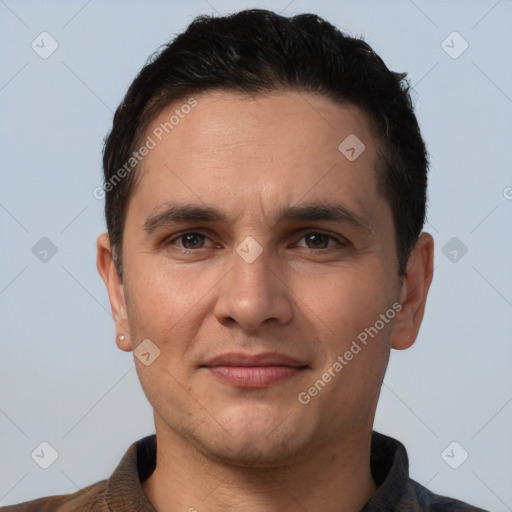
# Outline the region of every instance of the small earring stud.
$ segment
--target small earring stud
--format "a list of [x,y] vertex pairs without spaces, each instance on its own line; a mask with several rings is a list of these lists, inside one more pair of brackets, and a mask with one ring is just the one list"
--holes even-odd
[[125,336],[121,334],[122,335],[118,335],[118,337],[119,341],[123,341],[125,340]]

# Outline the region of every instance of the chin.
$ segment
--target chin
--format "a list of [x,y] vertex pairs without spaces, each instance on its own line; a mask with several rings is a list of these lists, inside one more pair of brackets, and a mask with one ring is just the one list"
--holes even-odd
[[201,443],[210,456],[226,464],[249,468],[266,468],[283,466],[293,462],[301,452],[305,451],[310,444],[314,429],[312,423],[304,418],[297,416],[294,412],[283,408],[275,410],[269,407],[252,406],[237,408],[224,415],[219,415],[219,422],[224,428],[215,428],[215,435],[210,429],[208,439],[208,447]]

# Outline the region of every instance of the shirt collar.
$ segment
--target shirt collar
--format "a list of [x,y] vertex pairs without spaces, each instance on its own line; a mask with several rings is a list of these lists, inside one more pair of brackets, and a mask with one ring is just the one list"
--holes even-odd
[[109,509],[113,512],[156,512],[144,492],[141,483],[149,477],[156,467],[156,435],[154,434],[143,438],[133,443],[129,448],[108,480],[106,490],[106,499]]
[[[106,484],[106,500],[111,512],[156,512],[144,493],[141,482],[145,481],[152,473],[156,466],[156,435],[154,434],[134,442],[127,451]],[[408,460],[405,448],[400,442],[373,430],[371,444],[371,472],[378,489],[360,512],[369,512],[380,509],[385,504],[391,504],[398,503],[407,491],[409,483]]]

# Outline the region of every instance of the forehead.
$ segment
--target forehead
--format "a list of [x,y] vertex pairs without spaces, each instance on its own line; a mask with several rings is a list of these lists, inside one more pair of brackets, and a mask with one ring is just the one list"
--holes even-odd
[[324,97],[296,91],[282,91],[254,96],[224,91],[214,91],[195,96],[193,102],[188,98],[175,102],[161,111],[150,124],[145,135],[154,141],[154,147],[141,163],[138,189],[144,200],[153,205],[167,201],[170,196],[189,200],[216,199],[230,195],[233,206],[238,198],[240,207],[247,209],[259,202],[259,207],[265,209],[274,201],[295,204],[307,195],[310,200],[317,198],[327,199],[342,195],[355,205],[364,203],[366,198],[376,193],[377,140],[371,131],[369,120],[362,110],[352,104],[338,104]]
[[286,146],[281,146],[282,152],[294,148],[294,154],[303,153],[309,149],[327,151],[337,150],[340,142],[350,134],[358,134],[360,138],[373,141],[368,116],[358,107],[349,103],[340,104],[320,95],[296,91],[273,91],[265,94],[251,95],[227,91],[215,90],[193,97],[194,107],[190,107],[191,98],[184,98],[169,105],[160,111],[148,128],[147,134],[156,138],[157,145],[164,145],[174,139],[177,144],[186,139],[189,156],[193,156],[193,149],[205,148],[222,151],[233,149],[238,144],[250,145],[252,143],[274,145],[277,152],[277,143],[287,142]]

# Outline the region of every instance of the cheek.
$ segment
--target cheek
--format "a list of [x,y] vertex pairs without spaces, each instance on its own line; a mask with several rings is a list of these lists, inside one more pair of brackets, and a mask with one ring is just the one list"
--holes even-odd
[[[346,275],[339,274],[336,278],[331,278],[328,286],[324,286],[322,294],[317,294],[316,303],[312,297],[311,304],[320,321],[316,322],[322,332],[329,334],[320,339],[322,344],[321,349],[324,353],[321,367],[317,370],[319,375],[330,370],[334,375],[330,389],[334,400],[340,405],[351,403],[370,403],[369,400],[380,387],[389,356],[392,327],[396,312],[392,307],[395,299],[391,283],[382,278],[382,274],[378,271],[373,272],[367,268],[363,274],[347,271]],[[330,327],[328,332],[323,325]],[[335,362],[339,363],[333,368]]]
[[339,336],[340,341],[355,336],[362,330],[373,325],[392,305],[394,295],[391,288],[391,283],[386,280],[379,269],[373,271],[367,267],[358,272],[353,269],[344,269],[316,281],[314,288],[309,287],[309,291],[303,290],[301,295],[306,299],[305,301],[318,318],[317,323],[323,323],[334,334]]
[[125,294],[128,314],[132,330],[138,338],[150,338],[160,345],[171,339],[183,338],[178,334],[192,328],[193,323],[202,302],[206,300],[205,293],[210,287],[202,279],[199,283],[197,275],[193,275],[183,269],[164,264],[155,264],[149,259],[141,258],[137,265],[125,266],[131,270],[126,276],[125,287]]
[[317,377],[324,375],[329,380],[328,370],[334,375],[328,394],[339,405],[345,406],[348,402],[371,403],[370,399],[380,387],[389,356],[390,340],[395,312],[392,308],[394,300],[393,283],[383,275],[382,269],[377,266],[373,268],[366,267],[359,272],[352,268],[338,273],[320,286],[321,291],[310,297],[309,304],[318,320],[314,321],[318,327],[318,352],[321,362],[316,372]]
[[[140,273],[134,267],[130,267],[131,275],[126,275],[125,291],[127,309],[130,325],[133,348],[147,338],[159,348],[158,356],[147,366],[135,356],[136,369],[146,396],[155,409],[163,409],[171,404],[173,408],[187,399],[188,394],[183,385],[190,377],[188,367],[182,362],[187,358],[187,353],[193,345],[201,325],[200,318],[204,299],[204,290],[191,286],[184,275],[161,266],[157,268],[148,263],[142,263]],[[162,393],[163,388],[169,391]]]

